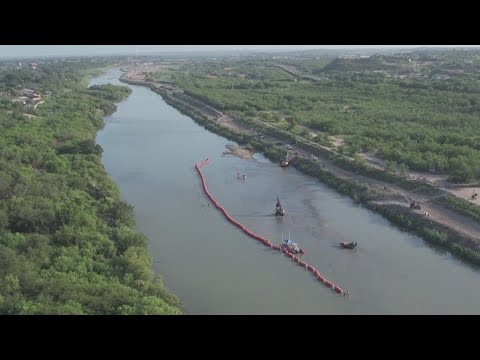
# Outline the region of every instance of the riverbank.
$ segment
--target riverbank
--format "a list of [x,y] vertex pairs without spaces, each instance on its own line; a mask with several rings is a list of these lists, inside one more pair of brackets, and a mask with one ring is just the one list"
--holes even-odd
[[[448,248],[454,255],[480,266],[479,239],[478,223],[461,215],[457,215],[455,220],[449,217],[448,211],[434,201],[438,195],[436,188],[418,183],[414,184],[394,176],[367,168],[363,169],[356,165],[352,165],[324,150],[303,142],[294,135],[243,121],[235,123],[235,127],[242,128],[241,132],[216,120],[221,113],[196,99],[189,100],[188,96],[168,83],[168,87],[143,81],[133,81],[123,76],[121,81],[134,85],[146,86],[163,97],[166,102],[188,116],[208,130],[244,145],[248,144],[276,163],[285,158],[286,150],[280,146],[274,145],[277,140],[293,140],[298,141],[294,148],[302,157],[294,166],[301,171],[318,179],[340,192],[349,196],[357,202],[382,215],[392,223],[404,230],[414,232],[429,242]],[[421,211],[410,210],[410,201],[413,197],[423,202]],[[404,198],[400,206],[398,202],[378,204],[378,200],[388,200],[399,194]],[[308,159],[309,152],[321,157],[321,163]],[[259,130],[266,136],[262,139],[254,134]],[[375,179],[367,177],[373,170]],[[387,181],[398,181],[393,184]],[[426,218],[425,212],[431,215]]]
[[[87,88],[86,78],[100,71],[88,61],[70,62],[59,61],[37,69],[37,86],[52,91],[47,101],[35,110],[35,118],[24,116],[25,109],[7,101],[2,103],[3,116],[0,122],[2,150],[0,154],[0,284],[0,315],[111,315],[182,314],[180,301],[164,287],[161,278],[154,275],[147,238],[137,230],[132,206],[124,201],[117,185],[103,166],[103,149],[96,141],[96,135],[105,125],[104,117],[114,113],[118,103],[127,99],[132,92],[129,87],[108,85]],[[15,72],[13,87],[20,87],[22,77],[29,76],[29,70],[23,68],[15,70],[1,69],[0,80]]]

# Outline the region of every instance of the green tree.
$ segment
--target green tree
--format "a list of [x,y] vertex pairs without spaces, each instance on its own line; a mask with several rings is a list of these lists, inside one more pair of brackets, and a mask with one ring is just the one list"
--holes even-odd
[[396,173],[398,164],[394,161],[387,161],[386,163],[385,170],[388,172],[392,173]]
[[405,176],[407,175],[408,171],[408,166],[406,164],[402,163],[399,166],[400,175]]

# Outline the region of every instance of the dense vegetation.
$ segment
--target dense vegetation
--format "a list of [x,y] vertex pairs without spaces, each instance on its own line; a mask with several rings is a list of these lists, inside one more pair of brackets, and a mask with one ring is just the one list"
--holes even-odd
[[103,126],[103,116],[116,110],[114,102],[123,99],[131,92],[128,88],[110,85],[85,88],[85,76],[92,73],[92,67],[84,63],[60,63],[40,66],[33,77],[32,70],[7,69],[0,72],[0,87],[12,92],[19,88],[30,87],[44,94],[47,90],[53,94],[27,118],[25,106],[4,97],[0,102],[0,218],[0,314],[181,314],[179,302],[163,285],[161,279],[153,276],[151,259],[148,253],[147,238],[136,231],[132,206],[120,200],[119,191],[116,185],[107,175],[101,163],[102,148],[94,142],[96,131]]
[[[307,63],[311,73],[324,74],[329,79],[315,82],[298,79],[280,69],[271,66],[276,63],[295,64],[294,60],[250,60],[246,63],[225,61],[184,65],[177,71],[170,74],[170,78],[189,94],[225,112],[267,122],[312,140],[333,136],[344,138],[347,144],[342,150],[350,154],[377,151],[378,156],[408,169],[450,174],[451,180],[458,182],[474,181],[480,179],[480,92],[479,53],[474,51],[432,55],[428,54],[401,56],[375,56],[357,59],[337,59],[325,66],[325,59],[318,60],[318,68],[312,65],[313,60]],[[437,75],[447,76],[436,79]]]

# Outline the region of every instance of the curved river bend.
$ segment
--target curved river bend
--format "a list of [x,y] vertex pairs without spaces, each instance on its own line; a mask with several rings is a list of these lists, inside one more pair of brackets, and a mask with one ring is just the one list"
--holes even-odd
[[[283,169],[256,153],[254,161],[221,155],[229,141],[207,131],[163,101],[162,97],[145,87],[129,86],[133,91],[127,100],[119,104],[117,112],[106,118],[106,127],[97,134],[97,141],[104,149],[103,162],[109,174],[119,185],[123,199],[134,206],[138,228],[149,237],[155,271],[161,274],[167,287],[180,297],[188,314],[480,314],[480,272],[428,245],[418,237],[399,231],[378,215],[356,205],[348,198],[338,194],[318,181],[291,168]],[[208,157],[212,163],[203,169],[210,191],[235,219],[275,243],[281,243],[282,232],[307,250],[304,259],[332,281],[350,292],[350,297],[340,296],[321,284],[308,272],[280,253],[265,247],[230,224],[208,201],[203,192],[194,164]],[[119,84],[120,69],[112,69],[106,75],[93,79],[90,84]],[[288,213],[284,219],[272,216],[277,194]],[[340,249],[337,244],[342,241],[357,241],[359,245],[354,251]],[[246,181],[235,178],[237,172],[246,173]]]

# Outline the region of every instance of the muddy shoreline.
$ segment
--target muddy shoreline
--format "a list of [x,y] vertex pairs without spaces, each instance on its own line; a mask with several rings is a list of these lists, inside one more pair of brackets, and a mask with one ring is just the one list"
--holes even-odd
[[223,152],[222,156],[226,155],[230,155],[238,157],[244,159],[253,159],[254,151],[235,145],[230,144],[225,146],[228,150]]

